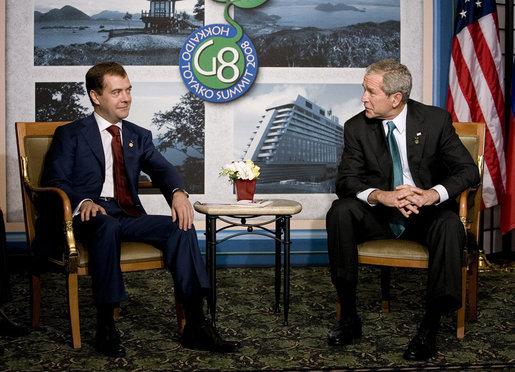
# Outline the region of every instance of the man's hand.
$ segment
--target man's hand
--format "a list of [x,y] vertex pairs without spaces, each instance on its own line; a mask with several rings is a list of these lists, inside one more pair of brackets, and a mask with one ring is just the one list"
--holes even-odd
[[431,189],[429,190],[424,190],[414,186],[404,185],[399,185],[395,191],[374,190],[369,196],[368,201],[372,204],[380,203],[388,207],[392,207],[396,208],[407,218],[413,213],[418,214],[420,207],[432,205],[439,201],[439,195],[437,191]]
[[194,213],[193,209],[186,194],[181,191],[177,191],[173,194],[171,210],[172,214],[172,221],[174,222],[178,219],[179,228],[185,231],[189,230],[193,226]]
[[89,200],[85,200],[81,205],[79,210],[81,218],[81,221],[89,221],[91,217],[95,217],[97,213],[104,214],[105,216],[106,212],[105,209],[101,206]]
[[425,206],[429,206],[437,203],[440,199],[439,193],[435,189],[424,190],[414,186],[402,185],[397,187],[397,190],[403,190],[408,191],[408,195],[404,198],[412,204],[415,205],[419,208]]

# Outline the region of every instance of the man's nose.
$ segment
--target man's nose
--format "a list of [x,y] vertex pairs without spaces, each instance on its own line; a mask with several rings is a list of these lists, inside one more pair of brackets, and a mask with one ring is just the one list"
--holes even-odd
[[131,100],[131,96],[130,92],[122,92],[122,97],[121,97],[123,101],[129,101]]

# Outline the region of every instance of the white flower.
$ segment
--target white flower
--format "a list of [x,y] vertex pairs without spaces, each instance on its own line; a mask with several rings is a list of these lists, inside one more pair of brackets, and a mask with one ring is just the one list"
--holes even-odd
[[232,184],[236,179],[245,180],[250,180],[257,179],[260,173],[260,167],[256,166],[250,159],[245,161],[241,161],[233,162],[229,163],[222,167],[222,170],[219,174],[219,176],[229,176],[229,180]]

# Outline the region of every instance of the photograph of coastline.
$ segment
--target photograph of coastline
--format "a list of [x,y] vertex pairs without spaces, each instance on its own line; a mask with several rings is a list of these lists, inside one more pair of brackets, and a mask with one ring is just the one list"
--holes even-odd
[[[131,110],[128,120],[151,131],[156,148],[175,166],[185,182],[186,189],[192,194],[204,194],[204,163],[205,115],[204,102],[189,92],[182,83],[160,82],[133,82]],[[94,112],[82,82],[40,82],[35,84],[35,97],[36,121],[71,121]],[[142,174],[141,180],[149,180],[148,175]]]
[[343,149],[343,123],[364,108],[360,100],[363,89],[361,84],[256,84],[249,94],[239,99],[234,105],[234,160],[253,160],[261,169],[261,174],[256,185],[256,193],[269,194],[295,194],[334,193],[336,172]]
[[341,67],[362,68],[375,61],[386,58],[400,59],[400,0],[286,0],[270,0],[259,7],[252,9],[243,9],[235,7],[235,21],[240,24],[255,46],[261,67]]
[[91,65],[106,60],[115,60],[124,65],[177,65],[180,50],[186,39],[195,29],[203,26],[204,16],[204,0],[175,0],[165,1],[143,0],[113,0],[106,2],[84,2],[76,0],[35,0],[34,7],[34,66],[54,66]]

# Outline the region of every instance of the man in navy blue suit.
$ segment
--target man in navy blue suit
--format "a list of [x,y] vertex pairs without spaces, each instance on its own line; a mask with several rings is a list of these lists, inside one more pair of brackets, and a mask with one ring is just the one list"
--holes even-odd
[[[223,340],[211,323],[204,318],[203,303],[209,283],[199,249],[193,222],[194,213],[182,180],[175,168],[161,155],[153,145],[151,132],[126,120],[131,106],[131,84],[124,68],[115,62],[102,62],[90,68],[86,75],[86,89],[94,108],[94,114],[58,128],[55,132],[52,144],[46,159],[42,180],[42,185],[57,187],[65,191],[74,209],[74,227],[79,238],[88,246],[90,271],[92,279],[93,294],[97,310],[96,348],[100,353],[116,357],[126,355],[113,320],[113,309],[126,299],[126,295],[120,265],[120,241],[138,241],[152,244],[163,250],[167,266],[173,276],[175,291],[185,310],[186,323],[181,342],[186,347],[221,352],[230,352],[239,348],[239,343]],[[138,177],[141,171],[145,172],[160,189],[171,208],[171,216],[159,215],[147,215],[141,204],[137,190]],[[117,164],[117,149],[112,147],[112,140],[120,132],[123,156],[125,170],[115,176],[116,169],[122,169]],[[117,184],[124,180],[129,201],[122,202]]]
[[342,318],[328,334],[328,344],[338,346],[349,344],[362,335],[362,325],[356,309],[358,270],[357,244],[367,240],[400,238],[418,241],[428,246],[429,260],[425,313],[417,333],[408,346],[403,356],[410,360],[425,360],[436,354],[436,337],[441,315],[457,309],[461,306],[461,255],[465,242],[465,231],[457,213],[456,197],[465,189],[478,185],[480,180],[477,166],[455,132],[450,115],[447,111],[409,99],[412,83],[412,77],[407,67],[394,60],[387,59],[367,66],[363,83],[364,92],[361,99],[365,110],[351,118],[344,125],[344,149],[338,171],[336,189],[337,197],[327,214],[328,249],[332,280],[342,304]]

